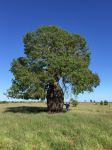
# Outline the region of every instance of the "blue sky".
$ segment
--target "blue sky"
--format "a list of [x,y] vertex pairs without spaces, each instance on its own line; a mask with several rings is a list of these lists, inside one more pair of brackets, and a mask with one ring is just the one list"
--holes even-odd
[[83,100],[91,100],[89,99],[98,100],[105,99],[112,100],[112,1],[110,0],[0,0],[0,53],[1,51],[0,58],[0,100],[6,100],[7,98],[3,95],[10,86],[11,84],[12,75],[9,70],[12,59],[23,55],[24,51],[23,42],[23,37],[26,32],[33,31],[40,26],[47,25],[57,25],[66,30],[74,33],[78,33],[86,38],[91,54],[91,62],[90,67],[92,71],[99,74],[101,81],[100,86],[95,89],[93,93],[86,93],[78,95],[78,99]]

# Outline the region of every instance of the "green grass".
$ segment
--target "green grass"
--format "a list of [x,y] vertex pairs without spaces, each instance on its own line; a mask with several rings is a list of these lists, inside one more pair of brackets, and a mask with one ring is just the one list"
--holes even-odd
[[38,112],[36,107],[45,107],[45,104],[35,103],[24,103],[18,104],[0,104],[0,150],[112,150],[112,106],[104,106],[96,105],[88,103],[83,103],[79,104],[77,108],[71,107],[70,111],[66,113],[55,113],[49,114],[46,112]]

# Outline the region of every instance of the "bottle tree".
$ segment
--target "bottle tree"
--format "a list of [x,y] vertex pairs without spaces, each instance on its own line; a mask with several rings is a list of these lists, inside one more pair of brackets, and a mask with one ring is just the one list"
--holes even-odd
[[[49,111],[62,111],[64,102],[64,94],[63,89],[66,89],[69,84],[72,93],[77,94],[82,93],[85,91],[93,91],[94,88],[98,86],[100,81],[98,75],[94,73],[89,69],[90,59],[90,53],[85,39],[78,34],[70,33],[56,26],[43,26],[39,28],[34,32],[28,32],[24,37],[24,56],[13,60],[12,62],[10,71],[13,73],[12,85],[8,91],[8,97],[27,99],[47,99],[47,105]],[[59,82],[61,79],[61,88]]]

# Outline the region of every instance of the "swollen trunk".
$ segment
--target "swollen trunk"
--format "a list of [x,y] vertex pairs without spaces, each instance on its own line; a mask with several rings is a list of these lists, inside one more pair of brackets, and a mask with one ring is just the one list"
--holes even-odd
[[53,84],[55,85],[49,85],[49,87],[47,93],[47,103],[48,111],[55,112],[59,112],[63,111],[64,99],[64,94],[62,90],[58,84]]

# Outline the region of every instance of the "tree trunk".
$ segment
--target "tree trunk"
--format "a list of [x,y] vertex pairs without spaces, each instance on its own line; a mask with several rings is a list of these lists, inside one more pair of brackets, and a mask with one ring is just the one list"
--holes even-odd
[[53,84],[55,85],[51,84],[50,83],[47,93],[47,103],[48,111],[53,112],[62,112],[63,111],[64,99],[64,94],[60,86],[56,83]]

